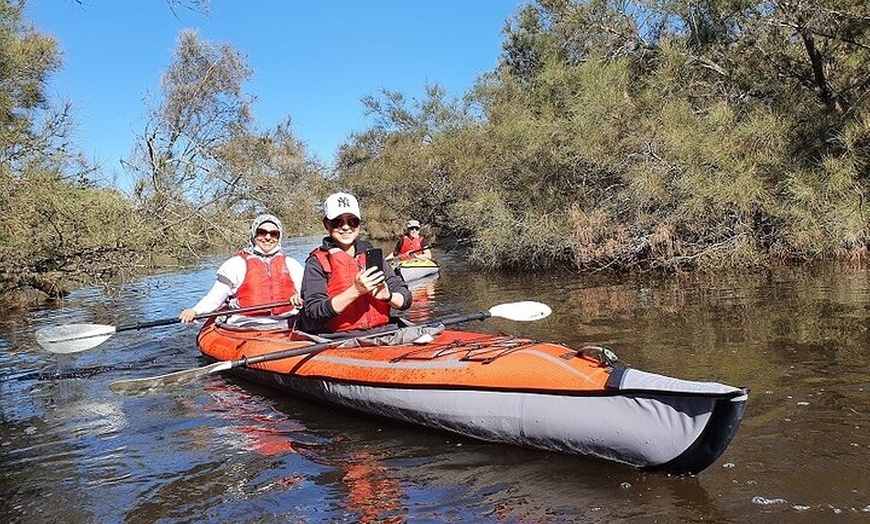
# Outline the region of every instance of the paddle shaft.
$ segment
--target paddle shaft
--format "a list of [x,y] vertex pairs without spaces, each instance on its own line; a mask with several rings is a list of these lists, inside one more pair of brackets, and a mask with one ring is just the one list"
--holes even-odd
[[[208,313],[199,314],[192,318],[199,320],[224,315],[237,314],[254,311],[262,311],[291,304],[286,301],[284,302],[245,307],[229,310],[220,310]],[[133,324],[117,326],[115,332],[144,329],[154,327],[170,325],[181,322],[179,317],[171,318]]]
[[[251,365],[305,355],[313,355],[335,347],[345,342],[358,340],[395,333],[402,329],[391,326],[389,330],[377,331],[356,337],[342,338],[312,345],[301,348],[279,351],[252,357],[247,357],[230,362],[229,368],[247,367]],[[449,325],[478,320],[484,320],[492,316],[490,312],[478,312],[470,314],[455,316],[428,322],[419,326],[429,327],[439,324]]]
[[454,242],[459,246],[459,240],[447,239],[449,240],[443,240],[440,242],[433,242],[424,246],[409,251],[404,255],[410,255],[414,253],[421,253],[424,251],[447,244],[453,244]]
[[424,245],[420,248],[409,251],[403,254],[408,255],[424,251],[428,249],[439,247],[446,245],[454,247],[458,246],[462,241],[450,238],[445,240],[432,243]]
[[403,253],[405,255],[409,255],[420,252],[423,252],[433,247],[437,247],[437,243],[433,244],[427,244],[417,249],[416,249]]

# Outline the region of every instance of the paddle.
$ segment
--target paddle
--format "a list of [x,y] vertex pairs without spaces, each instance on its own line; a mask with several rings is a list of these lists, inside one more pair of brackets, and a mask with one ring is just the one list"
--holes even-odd
[[[118,332],[143,329],[174,324],[181,321],[176,317],[128,325],[117,326],[100,324],[71,324],[40,329],[35,334],[38,344],[48,351],[65,354],[83,351],[94,347],[104,342],[114,334]],[[228,310],[220,310],[195,316],[194,319],[203,319],[218,316],[266,310],[291,304],[288,301],[277,303],[260,305]]]
[[[255,364],[305,355],[313,355],[348,342],[394,333],[403,328],[390,327],[386,330],[375,330],[363,336],[336,339],[299,348],[286,350],[230,361],[221,361],[202,367],[180,371],[158,376],[115,381],[110,384],[110,389],[116,393],[136,395],[147,393],[157,389],[180,384],[184,384],[211,374],[241,367],[248,367]],[[439,319],[435,319],[418,326],[449,325],[497,317],[515,321],[535,321],[549,316],[552,311],[546,304],[529,301],[502,304],[491,307],[488,311],[462,315],[455,315]]]
[[437,242],[427,244],[417,249],[412,250],[402,254],[401,257],[390,255],[386,258],[394,269],[400,265],[402,261],[409,259],[404,257],[433,248],[443,248],[447,252],[464,243],[468,242],[468,239],[458,239],[451,237]]
[[409,251],[403,254],[408,255],[420,252],[433,248],[442,248],[448,251],[457,247],[461,244],[467,242],[467,239],[458,239],[450,237],[443,240],[427,244],[417,249]]

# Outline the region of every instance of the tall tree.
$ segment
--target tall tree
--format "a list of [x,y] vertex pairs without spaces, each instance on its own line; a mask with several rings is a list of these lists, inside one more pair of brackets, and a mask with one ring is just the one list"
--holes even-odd
[[159,222],[161,234],[154,238],[155,243],[174,245],[195,255],[211,247],[222,247],[244,237],[245,221],[254,213],[266,211],[294,216],[286,224],[288,233],[309,231],[317,221],[310,211],[313,197],[317,199],[324,168],[307,157],[304,144],[293,136],[290,119],[265,132],[257,131],[251,109],[254,97],[245,93],[244,85],[252,73],[243,56],[229,45],[212,43],[200,39],[196,32],[187,30],[179,35],[174,60],[163,77],[159,97],[144,131],[140,136],[131,166],[138,175],[134,193],[146,214]]
[[46,95],[46,82],[61,65],[61,56],[56,41],[25,23],[22,16],[24,1],[0,0],[0,216],[0,293],[10,294],[22,289],[37,289],[52,297],[61,297],[72,284],[83,282],[104,282],[122,272],[132,270],[137,262],[137,253],[129,244],[133,209],[128,200],[116,190],[98,188],[90,178],[96,169],[85,161],[71,140],[71,103],[56,105]]
[[[147,212],[160,221],[165,234],[178,233],[185,236],[202,228],[209,221],[203,212],[238,191],[234,180],[223,177],[217,152],[235,139],[248,133],[251,122],[250,108],[253,98],[244,94],[243,85],[251,73],[242,56],[230,46],[202,41],[195,31],[185,30],[178,38],[174,61],[163,77],[159,99],[151,111],[147,126],[137,140],[136,153],[129,165],[139,175],[133,193]],[[192,220],[191,229],[185,230],[182,226]]]
[[220,179],[227,189],[226,195],[221,201],[221,207],[231,216],[242,216],[249,217],[261,212],[267,211],[281,217],[285,230],[289,235],[320,232],[320,216],[314,211],[325,192],[324,166],[309,158],[304,144],[292,133],[292,120],[288,118],[274,128],[263,132],[248,131],[234,136],[232,140],[215,149],[216,167],[214,177]]
[[[398,93],[377,107],[394,126],[375,125],[343,149],[342,164],[361,190],[406,184],[392,203],[395,210],[416,199],[420,215],[437,214],[441,226],[478,238],[472,257],[483,265],[562,264],[585,268],[692,268],[810,259],[827,256],[867,256],[870,233],[865,203],[870,181],[870,100],[868,96],[868,4],[859,0],[700,0],[540,0],[526,5],[506,24],[499,68],[481,78],[467,99],[484,117],[421,136],[415,123],[428,122],[422,109],[401,107]],[[449,198],[421,199],[423,194],[446,194]]]
[[[0,4],[0,167],[9,177],[12,171],[21,172],[24,164],[65,138],[68,120],[67,107],[53,113],[46,99],[45,86],[47,77],[60,67],[61,57],[55,40],[25,25],[22,20],[23,0],[2,0]],[[41,116],[44,120],[44,126],[39,121]]]

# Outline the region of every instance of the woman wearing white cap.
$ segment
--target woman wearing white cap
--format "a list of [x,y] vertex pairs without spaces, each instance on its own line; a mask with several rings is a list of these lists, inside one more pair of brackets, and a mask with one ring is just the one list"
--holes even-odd
[[397,242],[393,252],[386,258],[389,260],[395,258],[402,260],[407,260],[416,258],[428,260],[432,258],[430,248],[425,247],[425,239],[420,233],[421,228],[419,221],[412,219],[407,222],[406,227],[406,232]]
[[372,246],[367,242],[359,239],[361,215],[357,199],[352,195],[345,193],[334,193],[325,200],[323,224],[328,233],[321,246],[313,250],[306,261],[302,292],[305,305],[302,318],[302,329],[313,333],[364,330],[390,323],[390,308],[403,310],[411,307],[412,297],[404,281],[397,277],[388,264],[381,263],[379,267],[367,267],[366,253]]
[[229,318],[228,322],[235,325],[258,324],[274,324],[295,314],[302,305],[301,294],[303,268],[298,261],[282,252],[281,246],[282,224],[278,218],[268,213],[256,217],[252,223],[250,233],[250,246],[238,252],[219,267],[217,274],[217,279],[210,291],[194,306],[182,311],[179,318],[182,322],[190,322],[198,315],[211,312],[226,304],[233,308],[240,308],[287,301],[289,305],[260,312],[254,311],[245,316],[235,315]]

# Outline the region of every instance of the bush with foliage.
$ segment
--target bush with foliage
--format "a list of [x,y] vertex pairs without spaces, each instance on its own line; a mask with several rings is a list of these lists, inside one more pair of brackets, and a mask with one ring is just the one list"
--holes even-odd
[[483,267],[562,266],[590,269],[653,269],[666,271],[744,266],[828,258],[865,258],[868,245],[868,219],[863,204],[867,193],[870,153],[868,5],[857,0],[754,3],[728,0],[649,2],[543,0],[523,7],[506,28],[500,67],[483,77],[462,102],[445,102],[436,86],[423,101],[410,101],[386,92],[382,102],[369,100],[369,109],[381,118],[370,132],[360,133],[344,148],[339,181],[362,189],[386,182],[393,190],[381,192],[381,204],[394,215],[422,217],[445,233],[467,234],[477,240],[471,258]]

